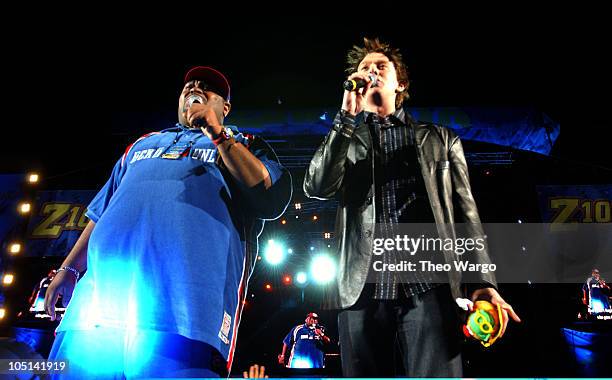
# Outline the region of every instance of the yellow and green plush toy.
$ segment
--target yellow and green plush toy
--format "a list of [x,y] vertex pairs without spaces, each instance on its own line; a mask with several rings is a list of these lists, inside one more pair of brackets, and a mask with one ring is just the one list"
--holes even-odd
[[464,334],[468,337],[472,337],[477,340],[480,341],[483,346],[488,347],[492,345],[497,340],[501,334],[501,329],[503,321],[503,316],[501,308],[499,305],[494,305],[487,301],[479,300],[474,303],[473,310],[468,317],[466,324],[463,327]]

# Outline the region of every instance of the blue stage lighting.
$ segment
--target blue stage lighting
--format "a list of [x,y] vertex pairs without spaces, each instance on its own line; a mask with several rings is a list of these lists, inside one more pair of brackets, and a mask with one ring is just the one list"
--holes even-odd
[[297,274],[296,272],[295,279],[297,284],[302,285],[306,283],[308,279],[307,274],[304,272],[298,272]]
[[285,250],[281,244],[271,239],[268,242],[264,252],[264,257],[267,263],[271,265],[277,265],[284,261],[285,257]]

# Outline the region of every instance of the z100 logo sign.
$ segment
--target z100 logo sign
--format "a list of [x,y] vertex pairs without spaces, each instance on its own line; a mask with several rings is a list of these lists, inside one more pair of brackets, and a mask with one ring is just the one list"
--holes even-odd
[[87,206],[95,195],[96,191],[43,191],[38,193],[33,213],[28,226],[28,240],[24,256],[64,256],[68,254],[76,242],[89,221],[86,215]]
[[583,223],[612,223],[612,185],[593,185],[591,186],[541,186],[537,189],[540,200],[540,204],[544,223],[560,224]]
[[33,238],[49,238],[53,239],[57,238],[65,231],[72,231],[76,230],[81,231],[85,228],[89,220],[85,214],[87,206],[82,204],[62,203],[57,202],[55,203],[47,203],[41,206],[39,214],[43,218],[33,229],[30,235]]
[[605,199],[595,200],[576,198],[554,198],[549,200],[549,207],[554,213],[552,217],[551,223],[610,223],[612,220],[611,216],[612,202]]

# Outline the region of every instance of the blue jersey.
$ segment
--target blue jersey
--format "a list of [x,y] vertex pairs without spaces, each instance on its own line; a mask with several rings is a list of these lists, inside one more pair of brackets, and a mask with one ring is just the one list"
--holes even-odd
[[290,368],[325,368],[324,361],[323,342],[320,336],[316,335],[314,326],[310,326],[303,324],[295,327],[289,332],[283,341],[291,350],[287,366]]
[[589,313],[612,313],[612,307],[609,300],[608,296],[609,288],[604,282],[597,279],[593,277],[589,277],[583,286],[583,290],[585,291],[588,296],[588,309]]
[[260,139],[235,132],[235,140],[244,144],[267,167],[273,186],[267,190],[262,187],[247,188],[238,183],[225,168],[212,141],[199,130],[193,130],[177,125],[177,127],[143,136],[133,144],[117,162],[108,181],[88,207],[87,216],[96,223],[89,241],[87,272],[78,283],[66,314],[57,330],[91,329],[97,326],[144,329],[174,333],[209,344],[218,350],[231,365],[240,315],[248,280],[257,256],[257,237],[263,229],[263,220],[278,217],[284,210],[291,197],[291,179],[268,145]]

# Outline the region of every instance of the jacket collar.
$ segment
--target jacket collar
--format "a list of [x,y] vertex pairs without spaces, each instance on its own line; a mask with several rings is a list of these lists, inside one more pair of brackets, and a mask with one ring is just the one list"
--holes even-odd
[[[415,121],[411,116],[406,108],[403,108],[404,121],[406,125],[414,130],[415,140],[416,145],[421,148],[426,140],[430,132],[431,131],[422,124]],[[371,137],[369,133],[369,128],[357,128],[353,136],[355,137],[358,142],[362,144],[365,148],[369,149],[371,145]],[[367,116],[366,112],[362,112],[356,116],[356,123],[358,126],[365,123],[365,119]],[[402,114],[396,111],[397,112],[392,115]]]

